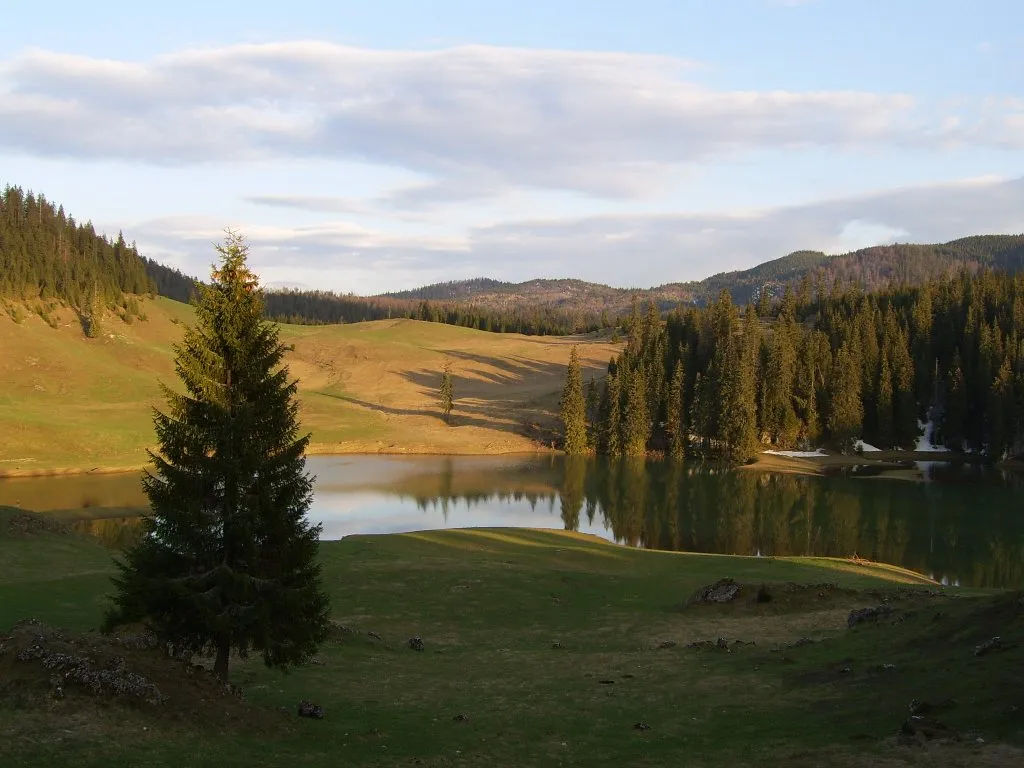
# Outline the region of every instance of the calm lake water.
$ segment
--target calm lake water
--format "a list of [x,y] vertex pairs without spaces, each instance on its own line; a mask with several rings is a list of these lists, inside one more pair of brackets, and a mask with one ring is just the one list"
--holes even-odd
[[[1021,476],[969,465],[918,463],[899,473],[901,478],[871,476],[868,468],[856,468],[824,478],[728,469],[712,464],[539,457],[398,457],[376,456],[310,457],[307,468],[318,477],[311,517],[322,524],[324,539],[337,539],[352,534],[485,526],[563,528],[592,533],[629,546],[726,554],[855,556],[904,566],[955,586],[1024,587],[1024,486]],[[117,546],[131,540],[146,504],[136,475],[97,475],[50,478],[0,480],[0,502],[59,516]]]

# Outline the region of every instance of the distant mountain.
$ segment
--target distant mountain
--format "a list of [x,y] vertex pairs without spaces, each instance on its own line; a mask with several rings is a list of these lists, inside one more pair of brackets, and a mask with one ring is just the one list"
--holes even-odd
[[965,238],[942,244],[899,244],[871,247],[844,254],[831,256],[815,251],[798,251],[744,270],[716,274],[699,281],[666,284],[647,289],[619,288],[573,279],[536,279],[520,283],[503,282],[487,278],[433,284],[412,290],[384,294],[378,297],[409,300],[465,302],[477,307],[507,310],[522,306],[539,306],[571,311],[621,313],[627,311],[635,298],[641,302],[654,300],[663,308],[685,303],[704,304],[727,289],[736,303],[745,303],[755,299],[765,291],[778,296],[789,286],[796,287],[803,281],[830,286],[834,281],[859,283],[868,291],[896,284],[918,284],[963,269],[973,272],[986,268],[1002,270],[1013,273],[1024,270],[1024,235],[983,235]]

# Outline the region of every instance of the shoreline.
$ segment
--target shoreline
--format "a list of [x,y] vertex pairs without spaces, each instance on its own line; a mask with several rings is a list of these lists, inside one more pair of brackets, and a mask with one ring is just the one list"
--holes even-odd
[[[930,461],[957,463],[979,463],[977,458],[952,452],[883,451],[869,455],[853,454],[829,454],[810,457],[792,457],[760,452],[750,463],[737,466],[737,470],[825,476],[830,470],[858,466],[872,467],[880,471],[880,476],[907,470],[907,462]],[[341,456],[502,456],[563,455],[562,452],[541,444],[530,450],[439,450],[424,445],[401,450],[391,446],[371,450],[368,446],[356,444],[311,444],[305,455],[309,457]],[[29,468],[0,469],[0,480],[12,479],[121,474],[142,472],[149,464],[145,463],[132,466],[60,467],[35,469]],[[1014,471],[1024,468],[1024,463],[1019,459],[1010,459],[994,464]]]

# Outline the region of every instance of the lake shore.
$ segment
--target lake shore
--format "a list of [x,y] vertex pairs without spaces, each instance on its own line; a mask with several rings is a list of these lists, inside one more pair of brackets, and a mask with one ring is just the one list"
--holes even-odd
[[[888,477],[907,480],[920,479],[919,471],[906,467],[909,462],[969,462],[971,457],[952,452],[880,451],[876,452],[843,454],[838,453],[809,456],[788,456],[770,453],[759,453],[753,461],[744,465],[739,469],[790,474],[825,475],[832,471],[853,467],[870,467],[877,471],[871,477]],[[1007,461],[999,464],[1008,468],[1024,467],[1023,462]]]
[[[789,474],[823,475],[837,468],[860,466],[872,467],[880,470],[877,475],[902,479],[913,479],[907,473],[906,463],[920,461],[965,462],[971,461],[971,457],[951,452],[881,451],[862,454],[825,454],[813,456],[787,456],[762,452],[752,461],[738,469]],[[403,448],[393,443],[385,445],[379,441],[355,441],[342,443],[311,443],[306,456],[342,456],[365,455],[398,456],[501,456],[562,455],[560,451],[539,443],[525,448],[522,443],[497,441],[487,444],[468,444],[462,449],[416,444]],[[133,466],[51,467],[36,468],[23,466],[9,469],[0,468],[0,479],[51,477],[98,474],[117,474],[143,471],[149,464],[140,464]],[[998,463],[1008,469],[1024,470],[1024,461],[1012,459]]]

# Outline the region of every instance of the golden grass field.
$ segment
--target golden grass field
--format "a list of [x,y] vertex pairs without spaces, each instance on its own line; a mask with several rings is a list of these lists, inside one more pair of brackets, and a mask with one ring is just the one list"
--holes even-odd
[[[512,453],[550,448],[559,396],[571,347],[577,344],[587,377],[600,375],[617,347],[596,337],[530,337],[514,334],[497,334],[403,319],[331,326],[282,326],[282,339],[295,347],[286,361],[299,382],[303,424],[312,434],[311,453]],[[145,449],[153,444],[150,407],[161,404],[159,382],[176,386],[172,346],[193,316],[190,306],[160,298],[142,302],[148,320],[126,324],[115,318],[106,318],[101,339],[87,339],[71,310],[54,312],[60,323],[55,330],[32,312],[20,323],[0,312],[0,476],[62,471],[96,471],[143,466],[147,460]],[[450,426],[441,419],[436,393],[444,363],[451,363],[455,382],[456,406]]]

